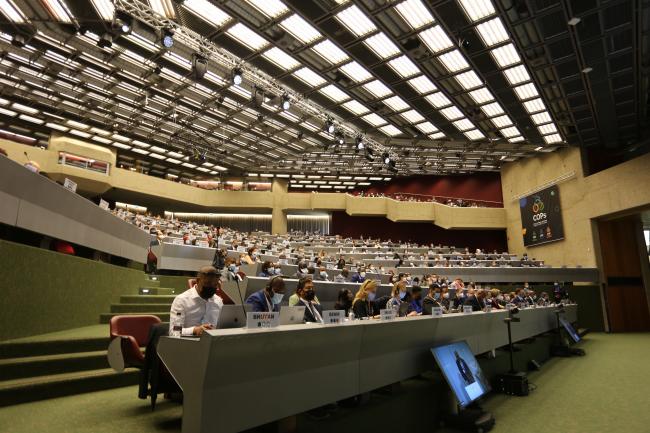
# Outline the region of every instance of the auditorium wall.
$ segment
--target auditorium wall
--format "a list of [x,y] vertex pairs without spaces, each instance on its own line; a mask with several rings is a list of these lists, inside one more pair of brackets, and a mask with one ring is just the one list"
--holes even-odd
[[384,217],[352,216],[342,211],[332,212],[330,232],[347,237],[370,237],[385,240],[390,239],[394,241],[398,240],[422,243],[430,243],[461,247],[479,248],[491,251],[495,248],[499,251],[505,251],[507,247],[506,235],[504,230],[447,230],[430,223],[406,222],[394,222]]
[[6,241],[0,239],[0,262],[2,266],[0,277],[3,310],[0,316],[0,341],[57,331],[76,327],[99,324],[99,314],[109,312],[111,303],[118,301],[119,295],[136,294],[139,286],[143,285],[145,274],[141,271],[112,265],[87,259],[61,254],[51,251]]

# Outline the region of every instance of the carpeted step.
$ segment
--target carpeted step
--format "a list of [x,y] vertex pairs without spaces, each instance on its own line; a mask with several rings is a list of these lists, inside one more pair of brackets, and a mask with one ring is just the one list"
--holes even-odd
[[[0,407],[21,403],[95,391],[133,385],[138,384],[138,370],[130,369],[118,374],[111,368],[93,370],[16,379],[0,382]],[[134,398],[137,391],[134,390]]]
[[145,278],[145,283],[142,285],[149,287],[160,287],[160,280],[156,277],[152,277],[148,275]]
[[167,304],[171,305],[175,297],[174,295],[124,295],[120,297],[120,303],[131,303],[140,304],[144,303],[159,304]]
[[172,288],[150,287],[140,287],[138,293],[141,295],[174,295],[179,293],[182,291],[177,291],[176,289]]
[[[100,324],[106,324],[110,322],[111,317],[119,315],[140,315],[144,313],[104,313],[100,315]],[[147,312],[147,314],[152,315],[158,316],[162,322],[169,322],[170,310],[155,312]]]
[[109,367],[107,357],[106,350],[99,351],[70,353],[61,354],[34,356],[15,358],[9,358],[0,360],[0,381],[12,380],[15,379],[73,372],[103,369]]
[[142,314],[151,312],[162,311],[170,311],[171,303],[156,304],[148,303],[126,303],[122,304],[111,304],[111,313],[138,313]]
[[72,353],[87,352],[106,350],[110,342],[108,326],[106,329],[106,337],[57,340],[26,342],[10,342],[0,343],[0,359],[28,357],[35,356],[41,356]]

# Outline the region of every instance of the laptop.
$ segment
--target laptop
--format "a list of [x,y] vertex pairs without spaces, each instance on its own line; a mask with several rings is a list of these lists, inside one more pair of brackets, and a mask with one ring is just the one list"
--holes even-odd
[[252,306],[248,304],[241,304],[237,305],[223,305],[221,309],[216,327],[216,329],[225,329],[238,328],[246,326],[246,313],[251,312]]
[[409,303],[405,302],[401,302],[399,306],[398,315],[400,317],[405,317],[408,313]]
[[280,310],[280,325],[300,324],[304,323],[304,318],[305,306],[282,306]]

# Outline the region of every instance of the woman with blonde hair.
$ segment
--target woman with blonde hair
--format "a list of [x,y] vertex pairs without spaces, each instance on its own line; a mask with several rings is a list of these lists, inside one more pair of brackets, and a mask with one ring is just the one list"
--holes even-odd
[[399,309],[400,305],[402,301],[406,296],[407,292],[407,283],[404,279],[400,281],[396,282],[393,286],[391,293],[391,297],[387,303],[386,308],[390,308]]
[[370,318],[374,317],[373,302],[376,296],[377,286],[378,288],[377,282],[373,280],[365,280],[362,284],[355,296],[352,303],[352,310],[356,318],[360,319],[365,318]]

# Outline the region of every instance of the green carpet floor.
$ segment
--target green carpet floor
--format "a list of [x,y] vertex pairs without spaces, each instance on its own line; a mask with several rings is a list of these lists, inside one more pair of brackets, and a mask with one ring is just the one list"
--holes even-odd
[[[586,357],[563,359],[555,358],[546,363],[540,372],[532,373],[529,379],[539,388],[528,397],[508,397],[496,395],[485,400],[483,407],[493,413],[497,421],[493,433],[612,433],[650,433],[650,411],[645,408],[650,387],[650,376],[644,368],[650,356],[650,334],[589,334],[581,346],[587,353]],[[180,432],[182,409],[179,404],[162,400],[153,414],[146,402],[137,399],[135,386],[0,408],[0,431],[16,433],[49,432],[83,433],[136,432],[143,433]],[[430,381],[415,379],[404,382],[401,387],[390,395],[374,395],[368,404],[356,409],[341,409],[326,420],[317,421],[303,415],[298,418],[299,433],[342,432],[432,432],[437,426],[427,407],[433,401],[430,397],[435,388]],[[218,402],[216,402],[215,420],[218,420]],[[440,432],[451,433],[451,429],[439,429]],[[269,428],[258,431],[273,431]]]
[[98,338],[109,337],[109,326],[106,324],[98,324],[77,328],[38,335],[16,339],[9,340],[5,340],[1,343],[29,343],[49,341],[55,341],[77,339]]

